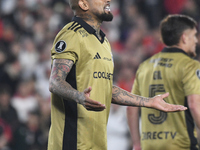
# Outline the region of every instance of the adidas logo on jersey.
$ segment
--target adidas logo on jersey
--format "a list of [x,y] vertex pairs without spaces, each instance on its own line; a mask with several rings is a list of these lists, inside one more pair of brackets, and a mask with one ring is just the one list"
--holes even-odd
[[97,53],[94,58],[95,59],[101,59],[101,57],[98,52]]

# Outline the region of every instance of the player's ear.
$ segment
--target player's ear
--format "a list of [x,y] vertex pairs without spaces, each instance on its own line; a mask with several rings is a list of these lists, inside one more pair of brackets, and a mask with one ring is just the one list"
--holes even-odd
[[183,33],[180,40],[182,41],[179,41],[185,44],[187,40],[187,34]]
[[80,8],[84,11],[87,11],[89,9],[89,5],[87,0],[79,0],[78,4]]

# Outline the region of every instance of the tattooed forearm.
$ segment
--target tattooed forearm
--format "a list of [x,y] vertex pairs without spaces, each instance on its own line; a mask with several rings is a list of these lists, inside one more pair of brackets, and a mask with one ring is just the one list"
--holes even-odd
[[50,86],[49,88],[51,92],[56,94],[66,99],[73,100],[74,100],[79,103],[85,98],[83,93],[79,92],[71,87],[72,86],[65,81],[67,76],[69,73],[73,65],[73,61],[69,60],[61,59],[55,59],[53,63],[52,70],[50,78]]
[[146,106],[146,103],[148,103],[150,99],[151,98],[147,98],[132,94],[116,86],[113,86],[112,93],[112,103],[119,104],[119,105],[134,106]]
[[[125,91],[115,86],[113,86],[112,93],[112,102],[115,103],[123,104],[124,103],[129,104],[130,103],[131,105],[131,101],[126,101],[128,100],[123,98],[126,96],[129,97],[133,99],[136,98],[132,95],[129,95],[128,92]],[[135,105],[134,103],[133,105]]]

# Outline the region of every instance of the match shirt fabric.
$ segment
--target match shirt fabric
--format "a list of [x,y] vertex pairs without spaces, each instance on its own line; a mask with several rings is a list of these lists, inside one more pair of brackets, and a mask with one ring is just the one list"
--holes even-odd
[[74,17],[72,21],[68,24],[57,34],[51,50],[51,59],[67,59],[72,60],[74,64],[66,80],[71,86],[81,92],[90,86],[92,87],[90,98],[101,103],[106,105],[106,109],[100,112],[88,111],[81,105],[76,103],[77,102],[64,99],[57,95],[52,93],[51,104],[51,125],[49,135],[48,150],[107,150],[107,133],[106,129],[109,113],[112,95],[113,73],[113,61],[110,44],[102,31],[100,33],[103,38],[99,40],[96,35],[94,29],[80,18]]
[[[200,94],[200,66],[199,62],[189,57],[183,50],[176,48],[164,48],[161,52],[153,56],[145,61],[139,66],[133,86],[132,93],[146,97],[153,97],[156,95],[163,94],[166,92],[170,92],[169,96],[165,99],[167,103],[177,104],[186,106],[189,108],[187,102],[187,96],[194,94]],[[141,111],[142,128],[141,133],[141,140],[142,150],[197,150],[197,142],[194,121],[192,117],[189,109],[184,111],[172,113],[167,113],[159,111],[154,109],[142,108]]]

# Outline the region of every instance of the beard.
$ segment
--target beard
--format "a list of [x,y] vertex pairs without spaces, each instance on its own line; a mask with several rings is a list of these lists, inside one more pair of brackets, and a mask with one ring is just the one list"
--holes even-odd
[[188,52],[188,55],[192,58],[196,57],[197,53],[196,55],[196,52]]
[[99,20],[104,21],[112,21],[113,19],[113,14],[110,12],[108,13],[96,14],[96,16],[97,16]]

